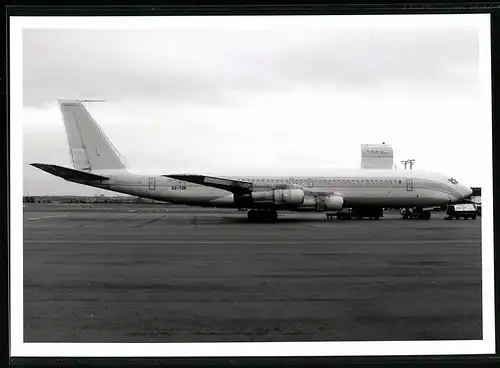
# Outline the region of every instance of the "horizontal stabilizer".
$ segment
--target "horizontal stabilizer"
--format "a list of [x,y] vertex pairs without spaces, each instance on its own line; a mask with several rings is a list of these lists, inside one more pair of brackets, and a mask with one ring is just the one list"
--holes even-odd
[[220,189],[226,190],[231,192],[240,194],[243,193],[250,193],[252,189],[252,183],[250,182],[224,178],[220,177],[215,177],[203,175],[175,174],[177,175],[164,175],[162,176],[167,177],[196,184],[203,185]]
[[30,165],[56,176],[60,177],[66,180],[77,181],[92,181],[107,180],[110,178],[103,176],[99,175],[85,172],[60,166],[56,165],[35,163],[30,164]]

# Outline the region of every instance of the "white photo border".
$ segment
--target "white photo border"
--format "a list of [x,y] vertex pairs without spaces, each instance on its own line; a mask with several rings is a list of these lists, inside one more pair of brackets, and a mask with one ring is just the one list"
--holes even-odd
[[[11,357],[208,357],[301,356],[373,356],[495,354],[494,270],[493,247],[493,196],[491,70],[490,14],[427,14],[423,15],[341,15],[279,16],[218,16],[122,17],[10,17],[10,204],[10,271]],[[486,167],[492,167],[491,171],[485,172],[485,180],[482,184],[482,310],[483,340],[461,341],[394,341],[330,342],[257,342],[203,343],[24,343],[23,327],[23,187],[23,152],[22,118],[23,100],[23,29],[166,29],[170,28],[227,29],[294,29],[300,21],[300,25],[311,29],[344,27],[366,29],[382,25],[386,28],[424,28],[474,26],[479,28],[479,55],[481,86],[485,101],[484,108],[488,123],[488,135],[479,138],[487,148],[488,154],[483,159]],[[333,17],[334,21],[326,23],[317,22],[318,17]]]

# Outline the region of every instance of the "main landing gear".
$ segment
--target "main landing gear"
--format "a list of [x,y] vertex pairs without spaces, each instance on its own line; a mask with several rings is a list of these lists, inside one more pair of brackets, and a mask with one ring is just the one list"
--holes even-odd
[[251,221],[262,222],[266,221],[270,222],[274,222],[277,221],[278,215],[277,211],[273,210],[255,210],[253,209],[248,211],[247,215],[249,220]]

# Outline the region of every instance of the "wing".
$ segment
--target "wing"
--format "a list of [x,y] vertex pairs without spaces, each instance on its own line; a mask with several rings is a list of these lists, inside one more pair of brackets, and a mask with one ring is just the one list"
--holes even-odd
[[66,180],[96,181],[109,179],[109,177],[99,175],[69,168],[51,164],[34,163],[30,164],[30,165],[56,176],[60,177]]
[[212,187],[225,190],[232,192],[236,194],[244,194],[252,192],[253,183],[246,181],[237,180],[228,178],[200,175],[178,174],[173,175],[162,175],[165,177],[188,182],[201,185]]
[[265,188],[274,189],[301,189],[309,195],[318,196],[341,195],[340,193],[329,191],[322,192],[318,191],[312,191],[299,185],[291,184],[277,184],[275,185],[255,184],[251,182],[228,178],[203,175],[179,174],[173,174],[171,175],[164,175],[162,176],[191,183],[222,189],[237,194],[248,194],[255,190],[265,190]]

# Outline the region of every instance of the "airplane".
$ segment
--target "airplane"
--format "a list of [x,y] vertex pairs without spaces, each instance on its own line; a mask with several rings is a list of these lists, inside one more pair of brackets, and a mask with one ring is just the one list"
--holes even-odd
[[89,100],[58,100],[65,126],[73,168],[47,163],[34,163],[30,165],[67,181],[140,197],[172,203],[203,207],[233,208],[247,211],[248,219],[254,221],[266,220],[277,221],[278,211],[315,212],[339,211],[348,208],[359,216],[369,216],[378,219],[383,208],[413,208],[419,210],[420,218],[430,219],[431,213],[427,208],[460,202],[473,193],[471,188],[458,182],[455,178],[446,175],[415,170],[371,169],[332,169],[331,176],[226,176],[179,173],[167,173],[163,175],[141,175],[133,173],[123,164],[118,151],[112,144],[84,105]]

